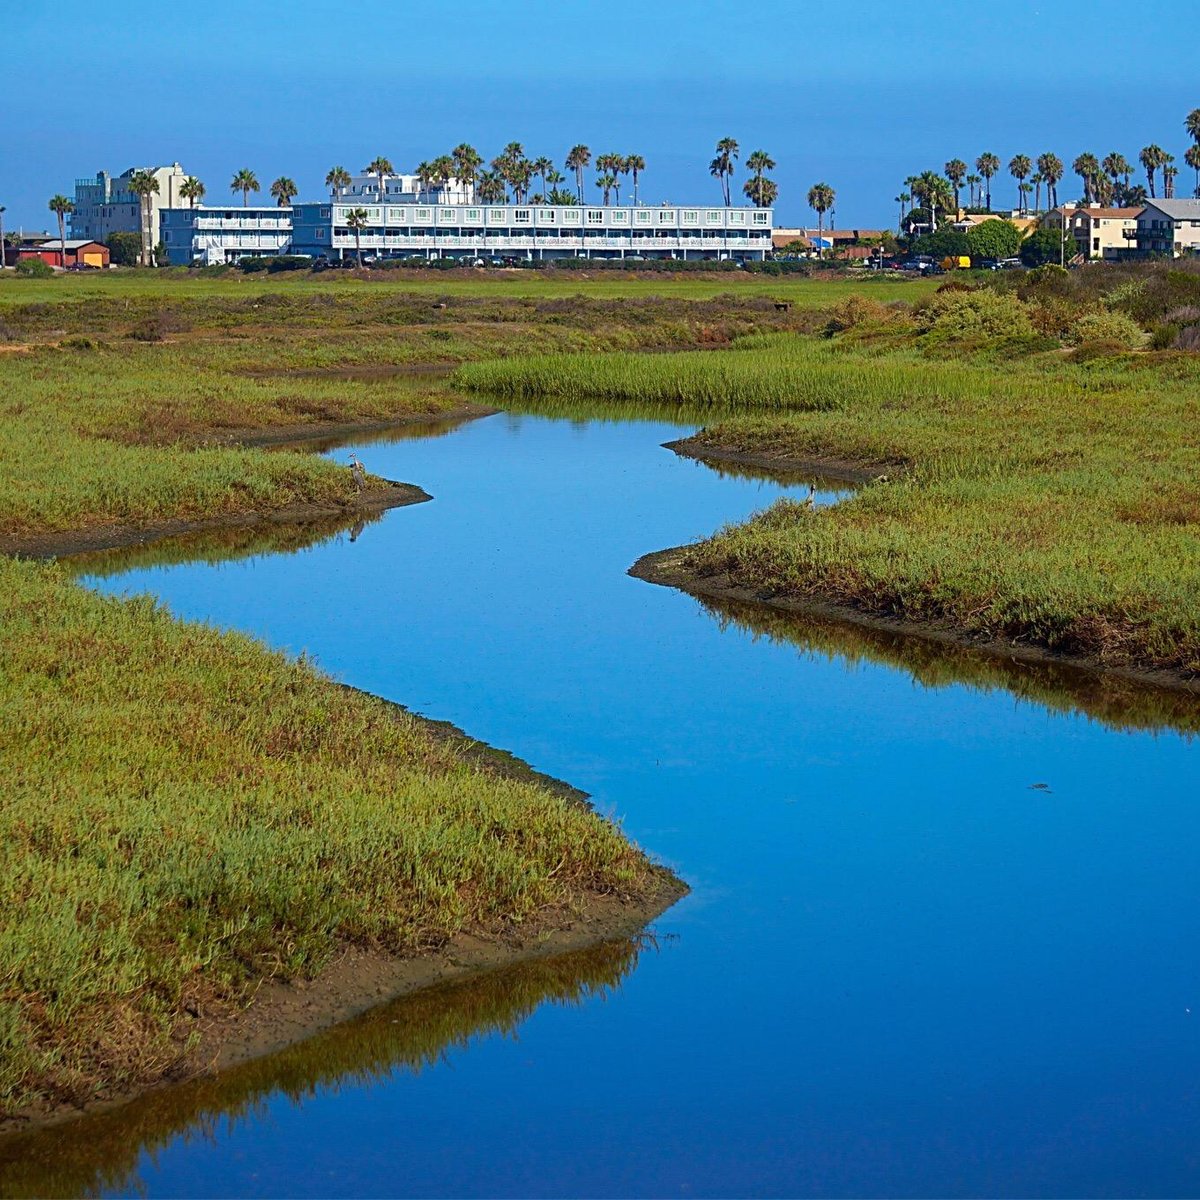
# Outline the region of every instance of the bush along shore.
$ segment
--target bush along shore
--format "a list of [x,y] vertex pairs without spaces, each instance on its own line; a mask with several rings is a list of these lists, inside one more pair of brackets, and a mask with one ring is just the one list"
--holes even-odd
[[463,387],[505,399],[543,388],[575,400],[698,403],[719,409],[688,452],[810,467],[856,465],[869,479],[855,496],[827,509],[786,501],[673,557],[670,582],[698,581],[783,604],[814,602],[944,630],[969,639],[1035,648],[1108,667],[1157,672],[1184,684],[1200,676],[1200,463],[1195,436],[1200,409],[1200,356],[1177,349],[1200,324],[1200,270],[1158,265],[1136,271],[1030,272],[1017,285],[977,286],[954,281],[914,306],[852,295],[832,309],[820,333],[752,336],[706,356],[573,356],[550,365],[543,356],[468,365],[456,375]]

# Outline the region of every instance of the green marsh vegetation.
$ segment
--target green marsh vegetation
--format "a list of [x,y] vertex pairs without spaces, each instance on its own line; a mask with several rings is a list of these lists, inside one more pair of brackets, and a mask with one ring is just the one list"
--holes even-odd
[[773,459],[857,462],[888,476],[835,507],[816,511],[784,501],[743,526],[727,529],[688,552],[686,568],[768,593],[833,602],[865,612],[942,625],[975,637],[1008,639],[1111,664],[1195,674],[1200,666],[1200,357],[1128,349],[1128,324],[1147,330],[1191,296],[1200,304],[1200,273],[1162,266],[1086,276],[1080,285],[1055,269],[1029,273],[1017,284],[977,289],[957,282],[914,306],[852,295],[832,310],[823,335],[755,335],[706,355],[535,356],[469,365],[456,378],[480,394],[519,398],[541,387],[564,399],[729,407],[706,427],[700,443]]
[[103,598],[74,584],[60,566],[0,559],[0,768],[7,782],[0,811],[0,1112],[39,1102],[74,1101],[162,1076],[187,1053],[187,1008],[241,1000],[263,976],[314,972],[343,940],[405,954],[438,946],[457,933],[519,927],[603,893],[639,897],[651,886],[653,870],[615,826],[545,786],[492,771],[420,720],[378,699],[338,687],[303,661],[291,661],[248,638],[177,621],[151,600]]

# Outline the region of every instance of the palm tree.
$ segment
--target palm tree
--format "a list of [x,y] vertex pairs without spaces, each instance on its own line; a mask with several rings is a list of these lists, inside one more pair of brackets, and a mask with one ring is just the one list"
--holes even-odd
[[[821,238],[823,233],[823,221],[825,212],[833,208],[836,198],[835,190],[828,183],[820,182],[811,186],[807,194],[808,205],[818,214],[818,237]],[[822,257],[822,248],[818,245],[818,258]]]
[[417,164],[414,173],[418,183],[418,203],[424,194],[432,189],[435,177],[435,172],[431,162],[423,161]]
[[1035,214],[1040,211],[1040,203],[1041,187],[1044,181],[1044,177],[1041,172],[1037,172],[1030,177],[1030,181],[1034,186],[1034,210]]
[[[762,178],[764,172],[775,169],[775,160],[764,150],[753,150],[746,157],[746,169],[754,171],[754,177],[742,189],[754,202],[761,209],[771,208],[769,204],[763,204],[760,199],[762,195],[764,182],[771,182]],[[778,194],[778,186],[774,190]]]
[[1200,144],[1200,108],[1192,110],[1185,119],[1185,128],[1189,136],[1198,144]]
[[719,140],[716,146],[716,156],[710,166],[710,173],[720,180],[724,197],[725,206],[729,207],[731,203],[729,182],[734,170],[733,163],[738,158],[739,150],[739,143],[731,137],[726,137]]
[[433,175],[434,184],[443,194],[443,202],[445,202],[444,195],[445,190],[454,175],[454,162],[451,155],[439,155],[430,164]]
[[1083,183],[1085,204],[1089,204],[1096,198],[1097,186],[1101,173],[1100,163],[1095,155],[1090,153],[1085,153],[1078,156],[1072,163],[1072,169],[1081,179]]
[[1032,184],[1022,180],[1018,185],[1018,189],[1020,200],[1020,207],[1022,212],[1028,212],[1028,207],[1027,203],[1029,194],[1032,189]]
[[644,157],[639,154],[633,154],[626,157],[625,161],[627,169],[631,175],[633,188],[633,203],[636,207],[639,202],[639,185],[640,173],[646,169],[646,163]]
[[596,178],[596,187],[602,191],[603,195],[603,205],[608,207],[610,200],[610,194],[617,182],[615,176],[610,173],[603,173]]
[[562,191],[559,186],[566,181],[566,177],[560,172],[555,169],[548,172],[544,181],[550,185],[550,190],[546,197],[547,202],[553,204],[569,204],[573,203],[572,193]]
[[1148,184],[1150,197],[1155,199],[1156,195],[1154,175],[1157,169],[1166,164],[1166,154],[1160,146],[1153,143],[1139,151],[1139,161],[1145,170]]
[[279,177],[271,185],[269,190],[272,197],[276,199],[278,207],[290,207],[292,200],[298,192],[297,185],[290,177]]
[[980,199],[979,192],[979,186],[982,182],[982,178],[979,174],[969,173],[966,177],[966,182],[969,189],[969,206],[973,208],[978,207],[978,203]]
[[243,194],[243,206],[248,205],[248,196],[251,191],[258,193],[261,189],[256,176],[250,169],[244,168],[237,171],[230,182],[230,190],[235,193],[239,191]]
[[363,265],[361,247],[361,238],[362,230],[368,227],[369,218],[366,209],[358,207],[351,210],[346,216],[346,224],[353,231],[355,238],[357,263],[360,269]]
[[1130,177],[1133,169],[1130,163],[1118,152],[1112,152],[1105,157],[1102,164],[1102,168],[1112,179],[1115,186],[1123,178],[1125,190],[1129,188]]
[[466,143],[461,143],[450,153],[454,164],[454,174],[458,181],[469,193],[472,198],[483,160],[475,148]]
[[352,178],[347,169],[339,165],[330,169],[325,178],[325,185],[331,189],[331,199],[336,199],[352,184]]
[[763,176],[755,176],[743,183],[743,192],[757,208],[769,208],[774,204],[778,194],[778,185],[772,180]]
[[967,174],[967,165],[962,159],[954,158],[944,164],[945,175],[949,180],[953,188],[954,204],[956,211],[959,207],[959,194]]
[[1011,158],[1008,168],[1011,175],[1018,180],[1018,190],[1022,197],[1021,212],[1025,212],[1024,199],[1026,190],[1023,185],[1032,170],[1032,163],[1029,157],[1025,155],[1018,155]]
[[583,176],[584,169],[591,163],[591,153],[589,148],[582,144],[576,144],[568,153],[565,160],[565,166],[575,174],[576,186],[579,203],[583,204],[584,181]]
[[479,196],[481,201],[488,204],[503,204],[508,199],[504,180],[496,171],[488,171],[480,174],[479,179]]
[[147,267],[151,265],[152,196],[161,190],[157,177],[149,170],[135,170],[130,178],[129,191],[139,197],[140,214],[141,254],[142,265]]
[[976,167],[985,182],[986,194],[986,208],[990,211],[992,206],[990,188],[991,179],[1000,172],[1001,166],[1000,158],[991,152],[985,152],[976,159]]
[[197,201],[201,200],[207,191],[204,185],[197,177],[189,176],[184,181],[179,190],[181,197],[189,201],[189,207],[194,208]]
[[917,182],[924,201],[930,212],[931,232],[936,231],[938,224],[938,210],[947,211],[953,202],[953,194],[948,180],[933,171],[924,171]]
[[549,158],[543,155],[538,157],[531,162],[530,166],[532,174],[541,178],[543,186],[542,191],[543,197],[548,193],[549,189],[547,181],[547,177],[549,173],[553,168],[553,163]]
[[1184,158],[1185,163],[1196,172],[1194,196],[1200,197],[1200,142],[1189,147],[1185,153]]
[[376,176],[378,180],[379,203],[384,203],[386,198],[386,180],[388,176],[395,174],[394,168],[389,159],[384,156],[378,156],[364,168],[364,173]]
[[1065,172],[1063,162],[1055,154],[1047,152],[1038,156],[1037,161],[1037,168],[1042,175],[1047,189],[1047,203],[1049,207],[1057,207],[1059,202],[1057,187]]
[[1178,174],[1178,168],[1174,166],[1174,155],[1166,154],[1162,169],[1162,173],[1164,188],[1164,198],[1170,199],[1174,197],[1174,181]]
[[55,213],[57,217],[60,239],[60,266],[66,268],[65,227],[65,217],[74,210],[74,205],[71,200],[61,194],[57,194],[50,199],[48,206],[49,210]]
[[899,212],[898,229],[902,230],[906,210],[906,206],[912,198],[909,192],[902,191],[894,199],[899,205]]

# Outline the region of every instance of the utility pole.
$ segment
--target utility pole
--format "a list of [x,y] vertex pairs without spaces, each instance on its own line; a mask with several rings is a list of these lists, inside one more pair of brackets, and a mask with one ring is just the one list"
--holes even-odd
[[3,222],[3,215],[6,210],[5,206],[0,205],[0,270],[6,269],[7,264],[7,260],[6,256],[7,252],[5,248]]

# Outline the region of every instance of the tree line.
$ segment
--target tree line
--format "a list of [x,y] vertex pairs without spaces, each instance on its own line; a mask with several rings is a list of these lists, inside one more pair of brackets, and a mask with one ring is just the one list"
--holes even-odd
[[[1071,172],[1080,179],[1082,203],[1135,208],[1159,197],[1160,185],[1163,199],[1175,199],[1179,172],[1174,155],[1153,142],[1139,150],[1136,160],[1144,173],[1145,183],[1135,182],[1136,167],[1118,150],[1101,157],[1086,151],[1071,162]],[[960,157],[946,161],[942,173],[927,171],[907,177],[895,201],[899,206],[899,227],[920,223],[936,228],[938,214],[960,209],[963,189],[967,189],[967,209],[992,210],[992,180],[1002,172],[1003,164],[996,154],[985,151],[974,160],[974,170]],[[1007,163],[1007,173],[1016,181],[1019,213],[1041,212],[1043,188],[1048,208],[1059,206],[1059,185],[1068,173],[1062,158],[1049,152],[1034,157],[1017,153]],[[1183,124],[1191,143],[1183,154],[1183,162],[1195,172],[1194,196],[1200,197],[1200,107],[1188,113]]]

